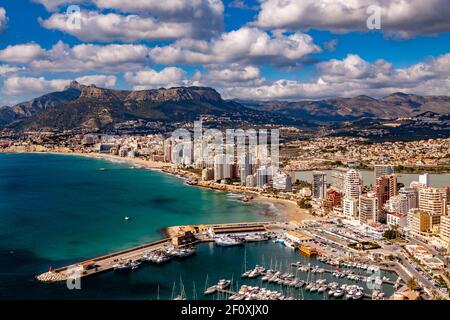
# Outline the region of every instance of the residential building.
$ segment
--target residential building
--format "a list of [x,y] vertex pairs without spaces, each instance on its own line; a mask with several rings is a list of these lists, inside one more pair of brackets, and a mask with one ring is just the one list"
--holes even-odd
[[326,195],[327,185],[327,177],[326,173],[318,171],[314,171],[313,173],[312,194],[312,198],[315,199],[324,199]]
[[352,170],[347,171],[344,176],[344,197],[346,198],[355,199],[359,199],[360,194],[362,193],[363,185],[362,177],[361,172],[354,169],[350,169]]
[[331,173],[332,180],[332,184],[331,185],[335,191],[342,193],[344,192],[344,180],[346,172],[350,169],[340,167],[339,168],[333,169]]
[[214,179],[214,169],[212,168],[204,168],[202,171],[202,180],[205,181],[209,181]]
[[441,218],[446,212],[446,206],[447,192],[446,188],[424,188],[419,190],[419,209],[423,211],[428,213],[430,217],[430,227],[433,232],[438,232],[439,227]]
[[275,173],[273,176],[273,188],[278,190],[291,191],[292,191],[292,181],[290,176],[283,173]]
[[409,210],[407,197],[404,195],[399,194],[399,195],[394,196],[389,199],[386,204],[386,210],[390,212],[397,212],[405,214],[407,214],[408,210]]
[[359,196],[359,219],[362,224],[368,224],[379,221],[378,220],[378,198],[377,198],[375,193],[371,192]]
[[419,175],[419,183],[422,184],[428,188],[429,186],[430,188],[430,182],[429,175],[428,173],[424,173],[426,174]]
[[393,174],[394,174],[394,167],[390,165],[380,164],[376,164],[378,165],[374,165],[374,176],[375,180],[380,177],[383,176],[389,176]]
[[263,167],[258,168],[256,172],[256,185],[258,188],[262,188],[267,185],[269,180],[268,177],[268,171],[266,167],[265,166],[261,166]]
[[344,198],[343,203],[343,216],[347,217],[346,218],[351,220],[359,218],[358,217],[358,204],[359,200],[358,199],[348,198]]
[[399,190],[399,195],[404,195],[407,199],[408,205],[407,203],[408,208],[408,212],[410,209],[417,208],[418,208],[419,204],[418,203],[418,191],[416,188],[408,187],[404,187]]
[[375,183],[374,190],[376,196],[377,194],[379,211],[383,210],[384,206],[389,199],[397,194],[397,175],[393,174],[389,176],[381,176],[377,178]]
[[413,213],[412,212],[411,222],[411,226],[409,226],[410,231],[416,234],[420,234],[427,233],[431,232],[430,222],[430,218],[427,212],[426,212],[418,210]]
[[391,227],[398,227],[402,229],[407,227],[407,215],[403,213],[397,212],[389,212],[388,214],[387,212],[386,221],[387,225]]
[[341,193],[333,189],[329,189],[326,194],[326,198],[322,200],[322,205],[325,212],[330,212],[332,211],[334,207],[339,206],[341,205],[342,197]]

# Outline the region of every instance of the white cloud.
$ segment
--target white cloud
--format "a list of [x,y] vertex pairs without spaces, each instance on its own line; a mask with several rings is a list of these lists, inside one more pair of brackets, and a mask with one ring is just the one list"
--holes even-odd
[[228,82],[228,83],[249,81],[258,79],[260,76],[260,69],[254,66],[244,66],[242,67],[236,64],[234,64],[227,68],[223,68],[210,70],[206,73],[204,77],[206,81],[213,82]]
[[112,88],[116,86],[117,82],[117,77],[112,75],[85,75],[87,76],[82,76],[75,79],[78,82],[85,85],[92,85],[92,84],[98,87],[107,88]]
[[32,43],[26,43],[28,44],[11,45],[0,51],[0,61],[8,62],[13,63],[26,63],[38,58],[43,55],[44,51],[38,44]]
[[163,17],[181,15],[192,17],[206,18],[211,15],[220,16],[223,14],[224,8],[222,1],[218,0],[163,0],[165,1],[157,0],[135,0],[131,1],[115,0],[91,0],[91,2],[95,3],[98,8],[109,9],[118,9],[123,12],[140,13],[144,12]]
[[87,1],[81,0],[31,0],[34,2],[42,4],[48,11],[53,11],[57,10],[60,6],[64,5],[77,4],[77,5]]
[[6,64],[1,64],[0,67],[0,76],[6,75],[11,73],[15,73],[22,70],[24,69],[22,68],[10,66]]
[[179,86],[184,84],[186,79],[186,75],[185,71],[179,68],[173,67],[167,67],[158,72],[158,71],[151,69],[147,69],[135,72],[127,72],[124,76],[127,82],[133,85],[134,90],[139,90],[158,87],[164,86],[167,87]]
[[450,8],[448,0],[433,0],[429,1],[417,0],[349,0],[262,0],[261,8],[255,24],[264,28],[285,28],[297,30],[318,29],[336,32],[348,32],[358,30],[367,31],[366,19],[371,15],[367,13],[367,7],[374,5],[381,9],[381,28],[383,32],[401,37],[407,37],[417,34],[433,34],[450,31]]
[[41,24],[48,29],[53,29],[62,31],[72,35],[83,41],[100,41],[104,42],[119,41],[153,40],[168,39],[175,39],[185,37],[193,37],[197,35],[191,23],[187,22],[181,22],[159,21],[157,19],[149,17],[142,17],[135,15],[128,15],[126,16],[113,13],[101,14],[94,12],[83,12],[80,16],[80,28],[74,28],[67,24],[67,16],[64,14],[54,14],[46,20],[41,20]]
[[145,66],[148,62],[148,48],[142,45],[120,44],[112,44],[103,46],[90,44],[82,44],[71,47],[61,42],[57,42],[51,49],[46,50],[35,44],[29,44],[10,46],[3,50],[0,50],[0,61],[25,64],[33,72],[70,72],[93,71],[124,71]]
[[222,34],[219,38],[215,38],[210,41],[204,41],[188,39],[176,41],[175,43],[162,47],[156,47],[150,50],[150,56],[155,62],[163,64],[173,64],[177,63],[188,64],[218,64],[240,62],[244,64],[267,63],[278,66],[293,65],[297,64],[308,55],[320,52],[321,49],[313,43],[313,39],[308,35],[301,33],[297,33],[286,35],[279,33],[272,35],[255,28],[243,27],[237,30]]
[[450,53],[411,66],[407,68],[395,68],[387,61],[380,59],[372,63],[365,61],[357,55],[349,55],[343,60],[334,59],[320,63],[317,67],[318,73],[316,78],[310,81],[302,82],[295,80],[284,79],[273,81],[261,80],[259,85],[250,84],[225,86],[220,90],[226,98],[238,98],[265,100],[284,99],[290,100],[303,99],[317,99],[340,96],[349,97],[360,95],[367,95],[375,97],[380,97],[396,92],[412,93],[426,95],[447,95],[450,90]]
[[[43,77],[29,77],[25,76],[21,77],[17,76],[6,78],[3,84],[3,92],[10,97],[17,97],[14,99],[9,99],[15,101],[24,101],[52,92],[64,90],[66,86],[68,86],[72,80],[60,79],[56,79],[48,80]],[[93,84],[99,87],[105,87],[110,88],[115,86],[117,82],[117,78],[112,75],[89,75],[76,78],[75,80],[84,85],[91,85]]]
[[[131,41],[140,40],[173,39],[185,37],[200,38],[209,37],[223,31],[223,20],[224,6],[220,0],[145,0],[123,1],[106,0],[76,1],[69,0],[65,1],[34,0],[41,3],[50,11],[55,11],[63,5],[78,4],[95,4],[100,11],[107,10],[106,14],[99,12],[83,12],[81,30],[67,28],[66,22],[67,17],[65,12],[54,14],[42,22],[46,28],[59,30],[73,35],[84,41]],[[110,12],[111,9],[125,13],[134,13],[138,15],[124,15]]]
[[3,90],[6,94],[14,96],[20,96],[25,94],[33,96],[41,95],[49,92],[56,91],[60,91],[64,89],[64,87],[70,83],[70,80],[47,80],[43,77],[36,78],[32,77],[11,77],[4,80]]
[[0,7],[0,32],[2,32],[6,26],[7,19],[6,14],[6,10],[2,7]]

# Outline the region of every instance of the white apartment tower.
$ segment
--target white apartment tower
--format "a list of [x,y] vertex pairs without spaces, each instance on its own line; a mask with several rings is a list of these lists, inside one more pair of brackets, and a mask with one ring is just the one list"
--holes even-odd
[[363,186],[363,184],[361,172],[354,169],[352,169],[347,172],[346,173],[344,177],[344,198],[358,199],[362,192]]
[[359,196],[359,219],[362,224],[367,224],[371,222],[377,222],[378,220],[378,199],[375,193],[371,192]]

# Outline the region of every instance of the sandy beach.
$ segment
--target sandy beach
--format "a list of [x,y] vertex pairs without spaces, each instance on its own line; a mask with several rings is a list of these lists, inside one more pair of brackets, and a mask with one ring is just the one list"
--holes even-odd
[[250,201],[257,202],[269,202],[275,205],[277,209],[277,213],[283,215],[289,222],[294,220],[298,222],[306,220],[317,220],[317,217],[312,216],[309,212],[309,210],[300,208],[295,202],[288,200],[283,199],[279,199],[257,195]]

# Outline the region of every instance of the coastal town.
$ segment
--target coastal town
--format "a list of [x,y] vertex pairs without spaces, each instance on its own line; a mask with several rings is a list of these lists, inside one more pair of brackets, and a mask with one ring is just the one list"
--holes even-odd
[[[240,157],[234,156],[230,162],[224,154],[215,154],[215,150],[204,152],[205,145],[194,140],[177,144],[174,138],[161,135],[128,135],[86,134],[65,139],[63,146],[43,133],[20,140],[1,140],[0,147],[2,152],[50,152],[95,157],[117,161],[128,161],[135,165],[159,170],[183,178],[188,185],[224,191],[239,194],[241,202],[269,201],[280,207],[280,214],[285,218],[274,224],[276,230],[263,229],[274,238],[286,245],[301,250],[306,242],[314,254],[319,253],[323,261],[331,261],[337,266],[354,261],[364,265],[372,261],[376,265],[387,266],[400,275],[404,285],[391,298],[408,299],[412,297],[428,299],[447,299],[450,282],[448,264],[450,250],[449,185],[434,186],[427,169],[449,166],[450,139],[437,139],[424,141],[366,144],[362,138],[336,139],[328,138],[291,142],[281,145],[280,167],[271,166],[271,154],[264,153],[260,148],[248,149]],[[168,234],[173,239],[183,238],[192,233],[192,239],[203,240],[204,230],[180,228]],[[408,185],[399,182],[400,171],[411,167],[423,173]],[[363,180],[362,171],[371,172],[373,184]],[[297,178],[305,170],[309,170],[310,179]],[[414,281],[415,286],[405,286],[408,281]],[[229,242],[236,237],[228,234]],[[272,276],[278,271],[272,271]]]

